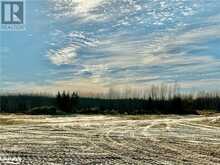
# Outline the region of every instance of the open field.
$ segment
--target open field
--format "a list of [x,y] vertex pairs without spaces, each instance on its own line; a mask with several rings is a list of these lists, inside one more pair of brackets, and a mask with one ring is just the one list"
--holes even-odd
[[0,164],[43,165],[53,165],[64,164],[68,165],[79,164],[132,164],[188,164],[209,165],[220,164],[220,115],[206,117],[204,116],[176,116],[172,115],[168,116],[146,116],[142,117],[126,116],[120,116],[116,117],[108,116],[81,116],[61,117],[39,116],[11,115],[0,115]]

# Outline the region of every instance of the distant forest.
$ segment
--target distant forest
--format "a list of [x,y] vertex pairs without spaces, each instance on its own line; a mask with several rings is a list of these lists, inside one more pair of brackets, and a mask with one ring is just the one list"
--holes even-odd
[[75,92],[71,93],[63,91],[64,92],[58,92],[56,96],[52,96],[32,94],[5,94],[0,96],[0,112],[7,113],[20,113],[38,115],[45,114],[52,115],[73,114],[77,113],[78,114],[129,114],[133,115],[140,114],[197,114],[197,110],[210,110],[220,112],[220,94],[212,92],[201,92],[195,95],[187,94],[182,94],[178,93],[175,87],[170,88],[166,86],[157,87],[153,86],[145,95],[139,96],[133,94],[129,95],[121,95],[121,93],[111,92],[107,95],[103,96],[89,97],[80,97],[78,93]]

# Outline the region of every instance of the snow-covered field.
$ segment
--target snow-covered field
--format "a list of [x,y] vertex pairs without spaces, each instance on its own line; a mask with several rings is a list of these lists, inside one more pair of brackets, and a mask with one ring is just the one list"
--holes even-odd
[[54,117],[46,116],[0,115],[0,164],[43,165],[61,165],[65,164],[67,165],[100,164],[104,165],[111,164],[136,164],[140,165],[145,164],[192,164],[205,165],[220,164],[220,115],[208,117],[200,116],[157,116],[133,117],[88,116]]

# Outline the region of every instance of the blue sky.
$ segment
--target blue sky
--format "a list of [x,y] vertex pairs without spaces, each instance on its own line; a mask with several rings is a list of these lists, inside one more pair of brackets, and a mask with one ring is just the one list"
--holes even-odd
[[96,92],[105,91],[110,88],[143,88],[157,84],[172,84],[176,82],[184,89],[189,90],[220,90],[220,0],[26,0],[26,30],[22,32],[1,32],[0,49],[1,71],[1,77],[0,86],[4,91],[37,92],[51,92],[63,89],[68,90],[76,90],[84,92]]

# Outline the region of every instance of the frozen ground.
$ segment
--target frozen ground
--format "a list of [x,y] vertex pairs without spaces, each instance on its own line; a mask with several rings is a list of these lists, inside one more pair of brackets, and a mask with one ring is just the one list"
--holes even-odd
[[43,116],[32,116],[0,115],[0,164],[43,165],[71,165],[98,164],[102,165],[113,164],[141,164],[186,164],[209,165],[220,164],[220,115],[210,117],[198,116],[159,116],[131,117],[90,116],[55,117]]

